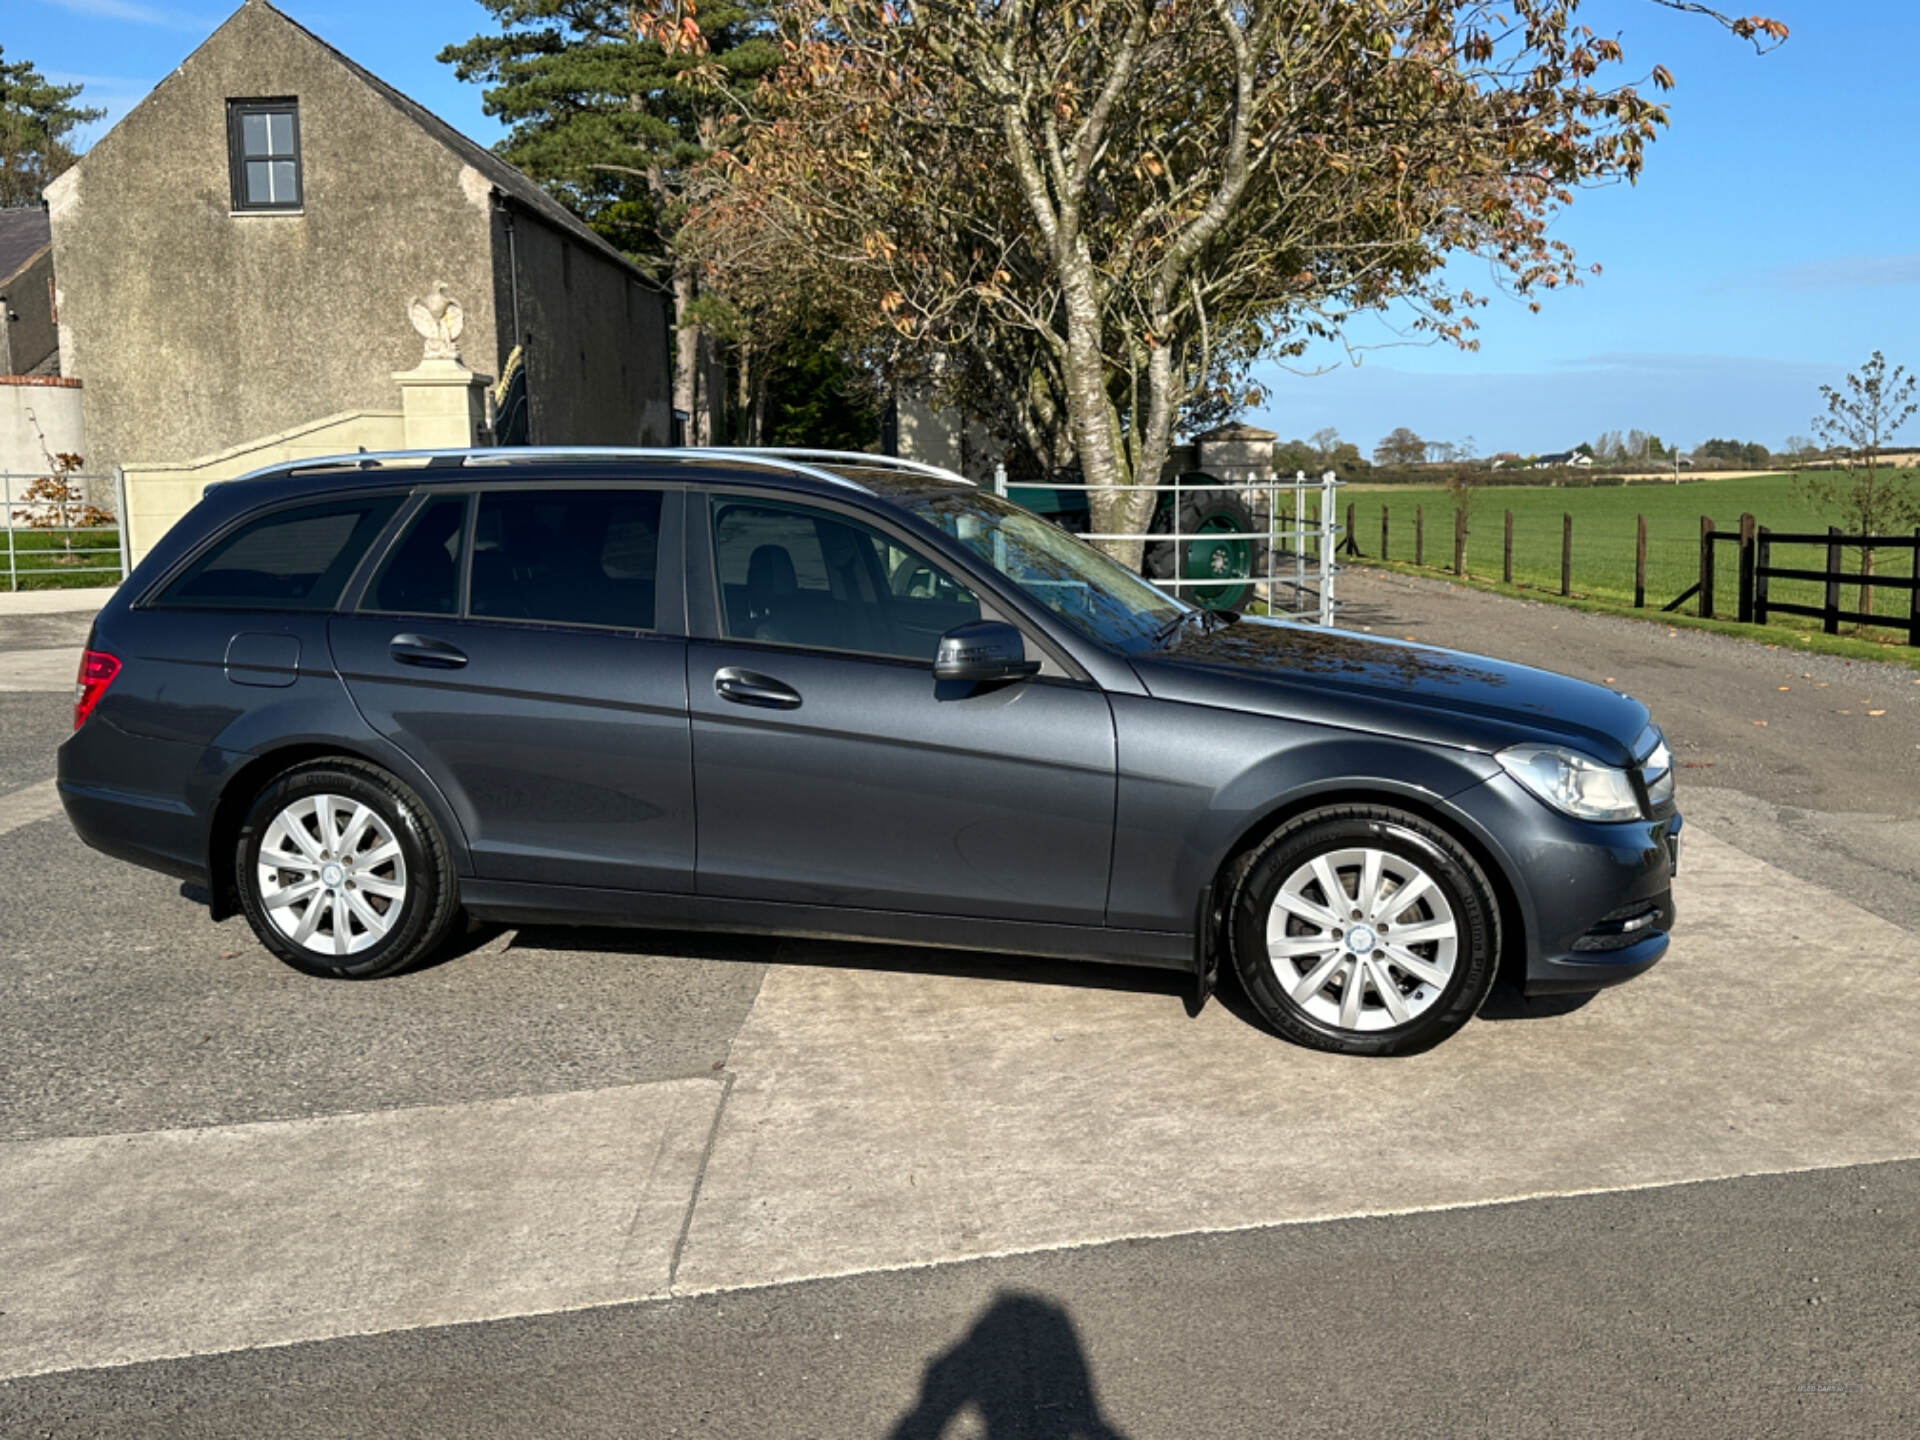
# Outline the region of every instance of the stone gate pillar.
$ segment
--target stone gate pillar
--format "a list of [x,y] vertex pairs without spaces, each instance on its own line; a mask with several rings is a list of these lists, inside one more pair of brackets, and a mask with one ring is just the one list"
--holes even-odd
[[424,341],[422,361],[412,370],[394,373],[392,377],[401,388],[405,443],[408,449],[461,449],[480,444],[486,423],[484,395],[488,380],[463,365],[456,343],[463,329],[463,309],[443,282],[436,283],[425,299],[415,298],[408,306],[409,319]]
[[405,442],[408,449],[452,449],[472,447],[481,442],[485,421],[483,395],[487,382],[457,360],[425,360],[411,371],[395,372],[392,377],[401,387]]

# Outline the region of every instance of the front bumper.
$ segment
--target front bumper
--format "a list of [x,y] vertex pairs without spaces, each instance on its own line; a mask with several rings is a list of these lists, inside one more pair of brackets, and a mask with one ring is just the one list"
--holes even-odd
[[1509,973],[1528,996],[1585,993],[1622,983],[1647,971],[1666,954],[1675,918],[1672,885],[1677,866],[1683,822],[1676,812],[1651,821],[1610,824],[1580,821],[1558,814],[1504,775],[1453,798],[1497,848],[1520,913],[1521,945],[1508,949]]

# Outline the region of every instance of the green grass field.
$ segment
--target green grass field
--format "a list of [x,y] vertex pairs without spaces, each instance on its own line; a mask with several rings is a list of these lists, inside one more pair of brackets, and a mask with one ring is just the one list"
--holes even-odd
[[66,530],[15,529],[10,532],[0,531],[0,591],[8,588],[9,576],[13,577],[13,587],[21,590],[102,587],[116,585],[120,578],[119,531],[112,527]]
[[[1709,515],[1719,530],[1736,531],[1742,512],[1775,531],[1823,533],[1832,518],[1811,506],[1789,475],[1583,488],[1487,487],[1480,491],[1470,513],[1466,561],[1469,574],[1497,580],[1501,575],[1504,511],[1514,515],[1514,580],[1521,586],[1559,590],[1563,516],[1573,515],[1572,588],[1575,594],[1612,602],[1632,602],[1637,517],[1644,515],[1648,523],[1647,604],[1657,610],[1698,580],[1700,518]],[[1425,510],[1424,564],[1435,569],[1451,569],[1455,515],[1451,498],[1440,487],[1353,487],[1342,489],[1340,501],[1354,505],[1358,547],[1366,558],[1380,557],[1382,507],[1389,517],[1387,558],[1410,563],[1415,557],[1417,511]],[[1718,553],[1717,610],[1722,617],[1732,614],[1737,594],[1736,550],[1723,545]],[[1823,588],[1815,583],[1774,581],[1775,600],[1818,605]],[[1877,593],[1874,609],[1904,630],[1908,596],[1892,590]],[[1824,548],[1777,550],[1775,564],[1824,569]],[[1875,564],[1881,574],[1900,577],[1911,574],[1908,552],[1883,552]],[[1843,603],[1851,609],[1858,599],[1850,586]],[[1845,564],[1856,569],[1858,557],[1850,552]]]

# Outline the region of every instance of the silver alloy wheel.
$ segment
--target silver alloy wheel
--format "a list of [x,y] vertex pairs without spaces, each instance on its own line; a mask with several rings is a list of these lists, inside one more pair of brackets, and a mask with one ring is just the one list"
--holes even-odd
[[406,864],[397,838],[385,820],[369,806],[350,798],[324,794],[302,798],[286,806],[267,827],[260,847],[256,875],[260,902],[275,926],[294,943],[318,955],[343,956],[359,953],[382,940],[402,913],[407,893]]
[[1267,950],[1280,986],[1300,1009],[1318,1022],[1350,1031],[1377,1031],[1397,1027],[1417,1018],[1436,1003],[1454,974],[1460,934],[1451,906],[1428,872],[1404,857],[1375,848],[1349,848],[1327,852],[1299,865],[1280,887],[1267,919]]

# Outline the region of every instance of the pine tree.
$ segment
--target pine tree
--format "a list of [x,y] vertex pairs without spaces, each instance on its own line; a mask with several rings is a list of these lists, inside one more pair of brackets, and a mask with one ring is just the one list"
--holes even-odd
[[49,83],[29,61],[6,62],[0,49],[0,208],[38,204],[46,185],[74,162],[76,156],[66,139],[75,128],[104,117],[104,109],[73,105],[83,88],[80,84],[62,85]]
[[699,33],[677,36],[660,23],[660,12],[622,0],[480,0],[501,31],[444,48],[438,58],[462,80],[484,84],[484,111],[509,126],[509,136],[496,147],[503,158],[531,175],[649,273],[671,286],[675,311],[674,407],[693,415],[692,441],[710,441],[698,384],[702,326],[724,307],[715,296],[701,297],[695,264],[678,254],[674,240],[689,207],[703,160],[737,141],[756,82],[782,59],[763,0],[711,0],[683,17]]

